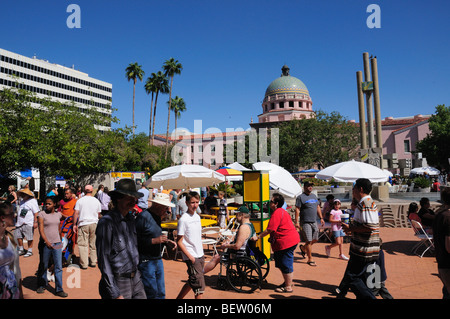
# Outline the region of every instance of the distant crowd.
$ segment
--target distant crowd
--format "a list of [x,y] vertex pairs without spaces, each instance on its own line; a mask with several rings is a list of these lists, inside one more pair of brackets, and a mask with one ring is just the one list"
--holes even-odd
[[[231,220],[224,192],[215,193],[205,188],[200,192],[173,190],[150,190],[130,179],[121,179],[112,191],[100,184],[96,190],[91,184],[77,189],[68,184],[60,189],[51,184],[41,205],[25,182],[17,192],[12,185],[1,199],[0,210],[0,298],[23,298],[19,257],[28,258],[35,253],[34,232],[39,231],[37,274],[37,293],[44,293],[51,281],[55,282],[55,295],[64,298],[69,296],[63,289],[63,267],[75,261],[75,249],[78,245],[77,263],[81,269],[97,266],[100,271],[99,294],[103,299],[130,298],[165,299],[165,282],[162,258],[164,249],[180,252],[187,266],[188,280],[181,288],[177,298],[184,298],[191,290],[196,298],[202,298],[205,292],[204,274],[212,270],[223,260],[224,252],[231,250],[247,252],[246,247],[269,235],[275,266],[281,273],[282,283],[274,290],[279,293],[293,293],[294,252],[297,248],[309,266],[316,267],[316,262],[312,253],[314,245],[318,240],[321,226],[325,226],[332,243],[325,247],[326,256],[330,257],[334,246],[338,249],[338,257],[348,263],[340,284],[336,289],[336,296],[343,299],[350,291],[358,298],[374,299],[377,295],[387,299],[393,298],[385,286],[384,256],[379,231],[379,212],[371,196],[372,184],[368,179],[358,179],[353,186],[351,208],[341,211],[341,201],[329,195],[323,206],[313,191],[313,183],[305,182],[302,193],[296,198],[293,217],[286,212],[287,206],[283,195],[275,193],[268,204],[271,212],[268,227],[257,234],[250,220],[250,209],[246,204],[236,208],[236,220],[240,226],[232,236],[218,245],[218,252],[209,262],[205,261],[202,238],[201,216],[214,215],[220,228],[225,229]],[[428,234],[433,236],[439,275],[443,283],[443,297],[447,299],[450,295],[450,187],[442,190],[442,206],[432,212],[426,197],[420,201],[420,210],[416,203],[411,203],[407,218],[420,222]],[[368,287],[367,282],[371,267],[380,267],[380,277],[376,287]],[[177,229],[169,233],[160,226],[166,220],[177,221]],[[345,239],[351,240],[348,257],[343,250]]]

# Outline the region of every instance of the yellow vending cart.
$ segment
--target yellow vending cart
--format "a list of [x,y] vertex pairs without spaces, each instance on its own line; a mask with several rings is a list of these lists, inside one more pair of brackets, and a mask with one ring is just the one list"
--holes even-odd
[[[270,217],[270,208],[269,201],[270,203],[269,182],[269,173],[266,171],[243,171],[243,201],[248,207],[252,216],[251,221],[257,233],[264,231],[268,225]],[[265,254],[267,258],[271,259],[271,249],[268,235],[257,242],[257,247]],[[267,207],[267,211],[264,213],[264,203]]]

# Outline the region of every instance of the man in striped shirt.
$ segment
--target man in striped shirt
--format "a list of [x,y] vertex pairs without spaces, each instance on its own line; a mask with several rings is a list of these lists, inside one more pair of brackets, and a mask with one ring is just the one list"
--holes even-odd
[[361,298],[376,299],[371,290],[367,285],[369,275],[368,266],[374,264],[378,258],[380,249],[379,232],[379,225],[378,210],[375,203],[370,195],[372,188],[372,184],[369,179],[361,178],[356,180],[352,191],[354,200],[355,199],[359,202],[354,214],[353,221],[349,225],[341,224],[346,233],[351,234],[350,257],[344,276],[338,289],[338,297],[344,297],[349,288],[355,293],[357,299]]

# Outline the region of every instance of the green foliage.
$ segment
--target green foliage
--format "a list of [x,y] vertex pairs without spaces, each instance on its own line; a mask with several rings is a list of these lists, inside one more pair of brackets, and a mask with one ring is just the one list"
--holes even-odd
[[436,108],[436,113],[431,116],[429,120],[429,128],[431,132],[423,139],[416,144],[416,148],[417,152],[421,152],[429,164],[438,168],[450,169],[450,165],[448,161],[450,157],[450,106],[446,107],[445,105],[438,105]]
[[216,194],[218,194],[219,191],[221,191],[225,192],[226,196],[226,197],[230,197],[236,194],[236,192],[235,190],[230,184],[226,183],[221,183],[216,186],[211,186],[210,189],[211,190]]
[[[41,181],[45,183],[45,176],[63,175],[66,179],[80,175],[107,172],[112,170],[133,171],[146,171],[153,173],[172,164],[170,159],[164,160],[161,147],[149,146],[146,134],[131,135],[131,129],[127,128],[101,132],[97,129],[97,125],[102,123],[106,120],[116,122],[116,118],[90,109],[82,113],[74,104],[66,105],[46,99],[37,101],[37,96],[24,90],[10,89],[0,90],[0,174],[5,175],[17,170],[28,167],[33,167],[39,169],[41,176]],[[30,101],[41,103],[39,107]],[[41,189],[46,189],[45,184]]]
[[291,172],[295,171],[300,167],[309,167],[316,165],[323,168],[338,162],[350,160],[356,153],[358,145],[358,130],[357,126],[349,122],[341,115],[337,112],[327,113],[319,110],[314,117],[309,119],[293,120],[282,123],[279,127],[280,165]]
[[421,176],[414,178],[414,180],[413,181],[415,186],[422,188],[426,188],[431,186],[431,180],[426,178],[422,176]]

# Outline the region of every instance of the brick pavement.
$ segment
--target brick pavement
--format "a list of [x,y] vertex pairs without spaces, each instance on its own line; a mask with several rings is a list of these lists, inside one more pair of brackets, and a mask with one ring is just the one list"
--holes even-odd
[[[271,262],[271,270],[263,287],[251,294],[237,293],[231,290],[224,291],[216,288],[217,276],[219,272],[219,266],[206,276],[207,289],[204,298],[209,299],[282,299],[286,298],[309,299],[328,299],[335,298],[333,293],[341,279],[346,265],[346,261],[338,259],[338,248],[333,248],[331,253],[333,257],[327,258],[324,249],[325,243],[318,243],[313,246],[313,253],[318,267],[310,267],[296,249],[294,268],[294,292],[289,294],[274,293],[274,288],[283,282],[279,270],[274,267],[274,261]],[[381,234],[384,244],[386,266],[388,277],[386,285],[395,299],[442,299],[442,286],[437,274],[437,269],[435,258],[428,254],[421,258],[411,254],[411,248],[417,241],[410,228],[381,228]],[[63,274],[64,288],[69,295],[68,299],[99,299],[98,284],[100,276],[99,268],[90,268],[86,270],[82,270],[76,267],[66,267]],[[50,283],[49,289],[43,294],[36,294],[36,278],[35,274],[38,263],[37,241],[39,234],[35,232],[35,242],[34,255],[28,258],[20,257],[20,264],[22,272],[24,297],[28,299],[61,299],[53,294],[54,283]],[[175,299],[187,276],[184,262],[164,259],[167,299]],[[348,299],[354,299],[354,294],[348,293]],[[344,244],[344,251],[348,252],[348,244]],[[190,293],[187,298],[192,299],[194,294]]]

